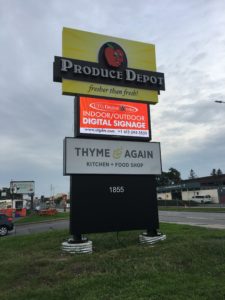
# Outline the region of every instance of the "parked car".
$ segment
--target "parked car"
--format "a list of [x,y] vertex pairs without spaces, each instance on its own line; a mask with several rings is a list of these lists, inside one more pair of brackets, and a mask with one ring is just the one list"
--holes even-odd
[[14,226],[13,221],[12,223],[12,218],[11,218],[4,214],[0,213],[0,236],[4,236],[8,234],[8,230],[9,231],[13,230]]
[[210,195],[203,195],[199,196],[201,195],[197,195],[192,197],[192,201],[199,203],[211,203],[212,201],[212,199]]

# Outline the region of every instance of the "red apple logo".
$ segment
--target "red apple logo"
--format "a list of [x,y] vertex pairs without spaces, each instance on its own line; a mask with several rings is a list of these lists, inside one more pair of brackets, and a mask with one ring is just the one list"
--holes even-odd
[[107,43],[107,45],[104,50],[104,52],[105,58],[109,66],[116,67],[120,67],[124,60],[124,54],[123,50],[119,48],[112,43]]

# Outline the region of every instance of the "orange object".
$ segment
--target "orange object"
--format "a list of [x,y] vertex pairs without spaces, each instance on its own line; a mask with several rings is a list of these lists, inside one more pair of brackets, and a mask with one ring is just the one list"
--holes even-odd
[[9,217],[12,217],[13,213],[14,210],[15,212],[15,209],[9,208],[7,209],[1,209],[0,212],[4,214]]
[[9,217],[13,217],[13,215],[15,215],[19,217],[24,217],[26,216],[26,212],[27,212],[26,208],[18,209],[9,208],[7,209],[1,209],[0,212],[5,214],[5,215]]
[[57,214],[57,210],[55,209],[48,209],[44,210],[40,210],[38,213],[40,216],[45,215],[50,215],[48,216],[53,215]]

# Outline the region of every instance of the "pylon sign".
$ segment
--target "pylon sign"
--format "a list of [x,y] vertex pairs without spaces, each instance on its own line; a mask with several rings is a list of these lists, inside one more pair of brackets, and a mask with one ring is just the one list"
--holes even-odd
[[154,45],[82,31],[74,29],[63,28],[63,50],[62,57],[56,56],[54,62],[54,81],[62,83],[62,94],[75,96],[74,137],[67,137],[64,141],[64,175],[70,175],[70,232],[78,238],[82,233],[114,231],[136,229],[145,229],[150,230],[159,228],[155,176],[162,173],[160,143],[150,142],[151,138],[150,109],[148,104],[157,104],[159,92],[165,90],[164,74],[156,71],[155,49]]
[[35,190],[35,182],[33,181],[11,181],[10,184],[10,189],[11,193],[18,194],[34,194]]

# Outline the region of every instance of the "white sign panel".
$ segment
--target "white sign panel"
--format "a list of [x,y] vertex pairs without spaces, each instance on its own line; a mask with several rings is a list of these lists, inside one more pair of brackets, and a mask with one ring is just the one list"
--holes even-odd
[[153,142],[135,142],[102,140],[69,138],[64,139],[64,175],[79,174],[125,174],[160,175],[162,171],[161,164],[161,159],[160,144]]
[[35,190],[34,181],[11,181],[10,183],[10,187],[11,193],[20,194],[30,194],[34,193]]

